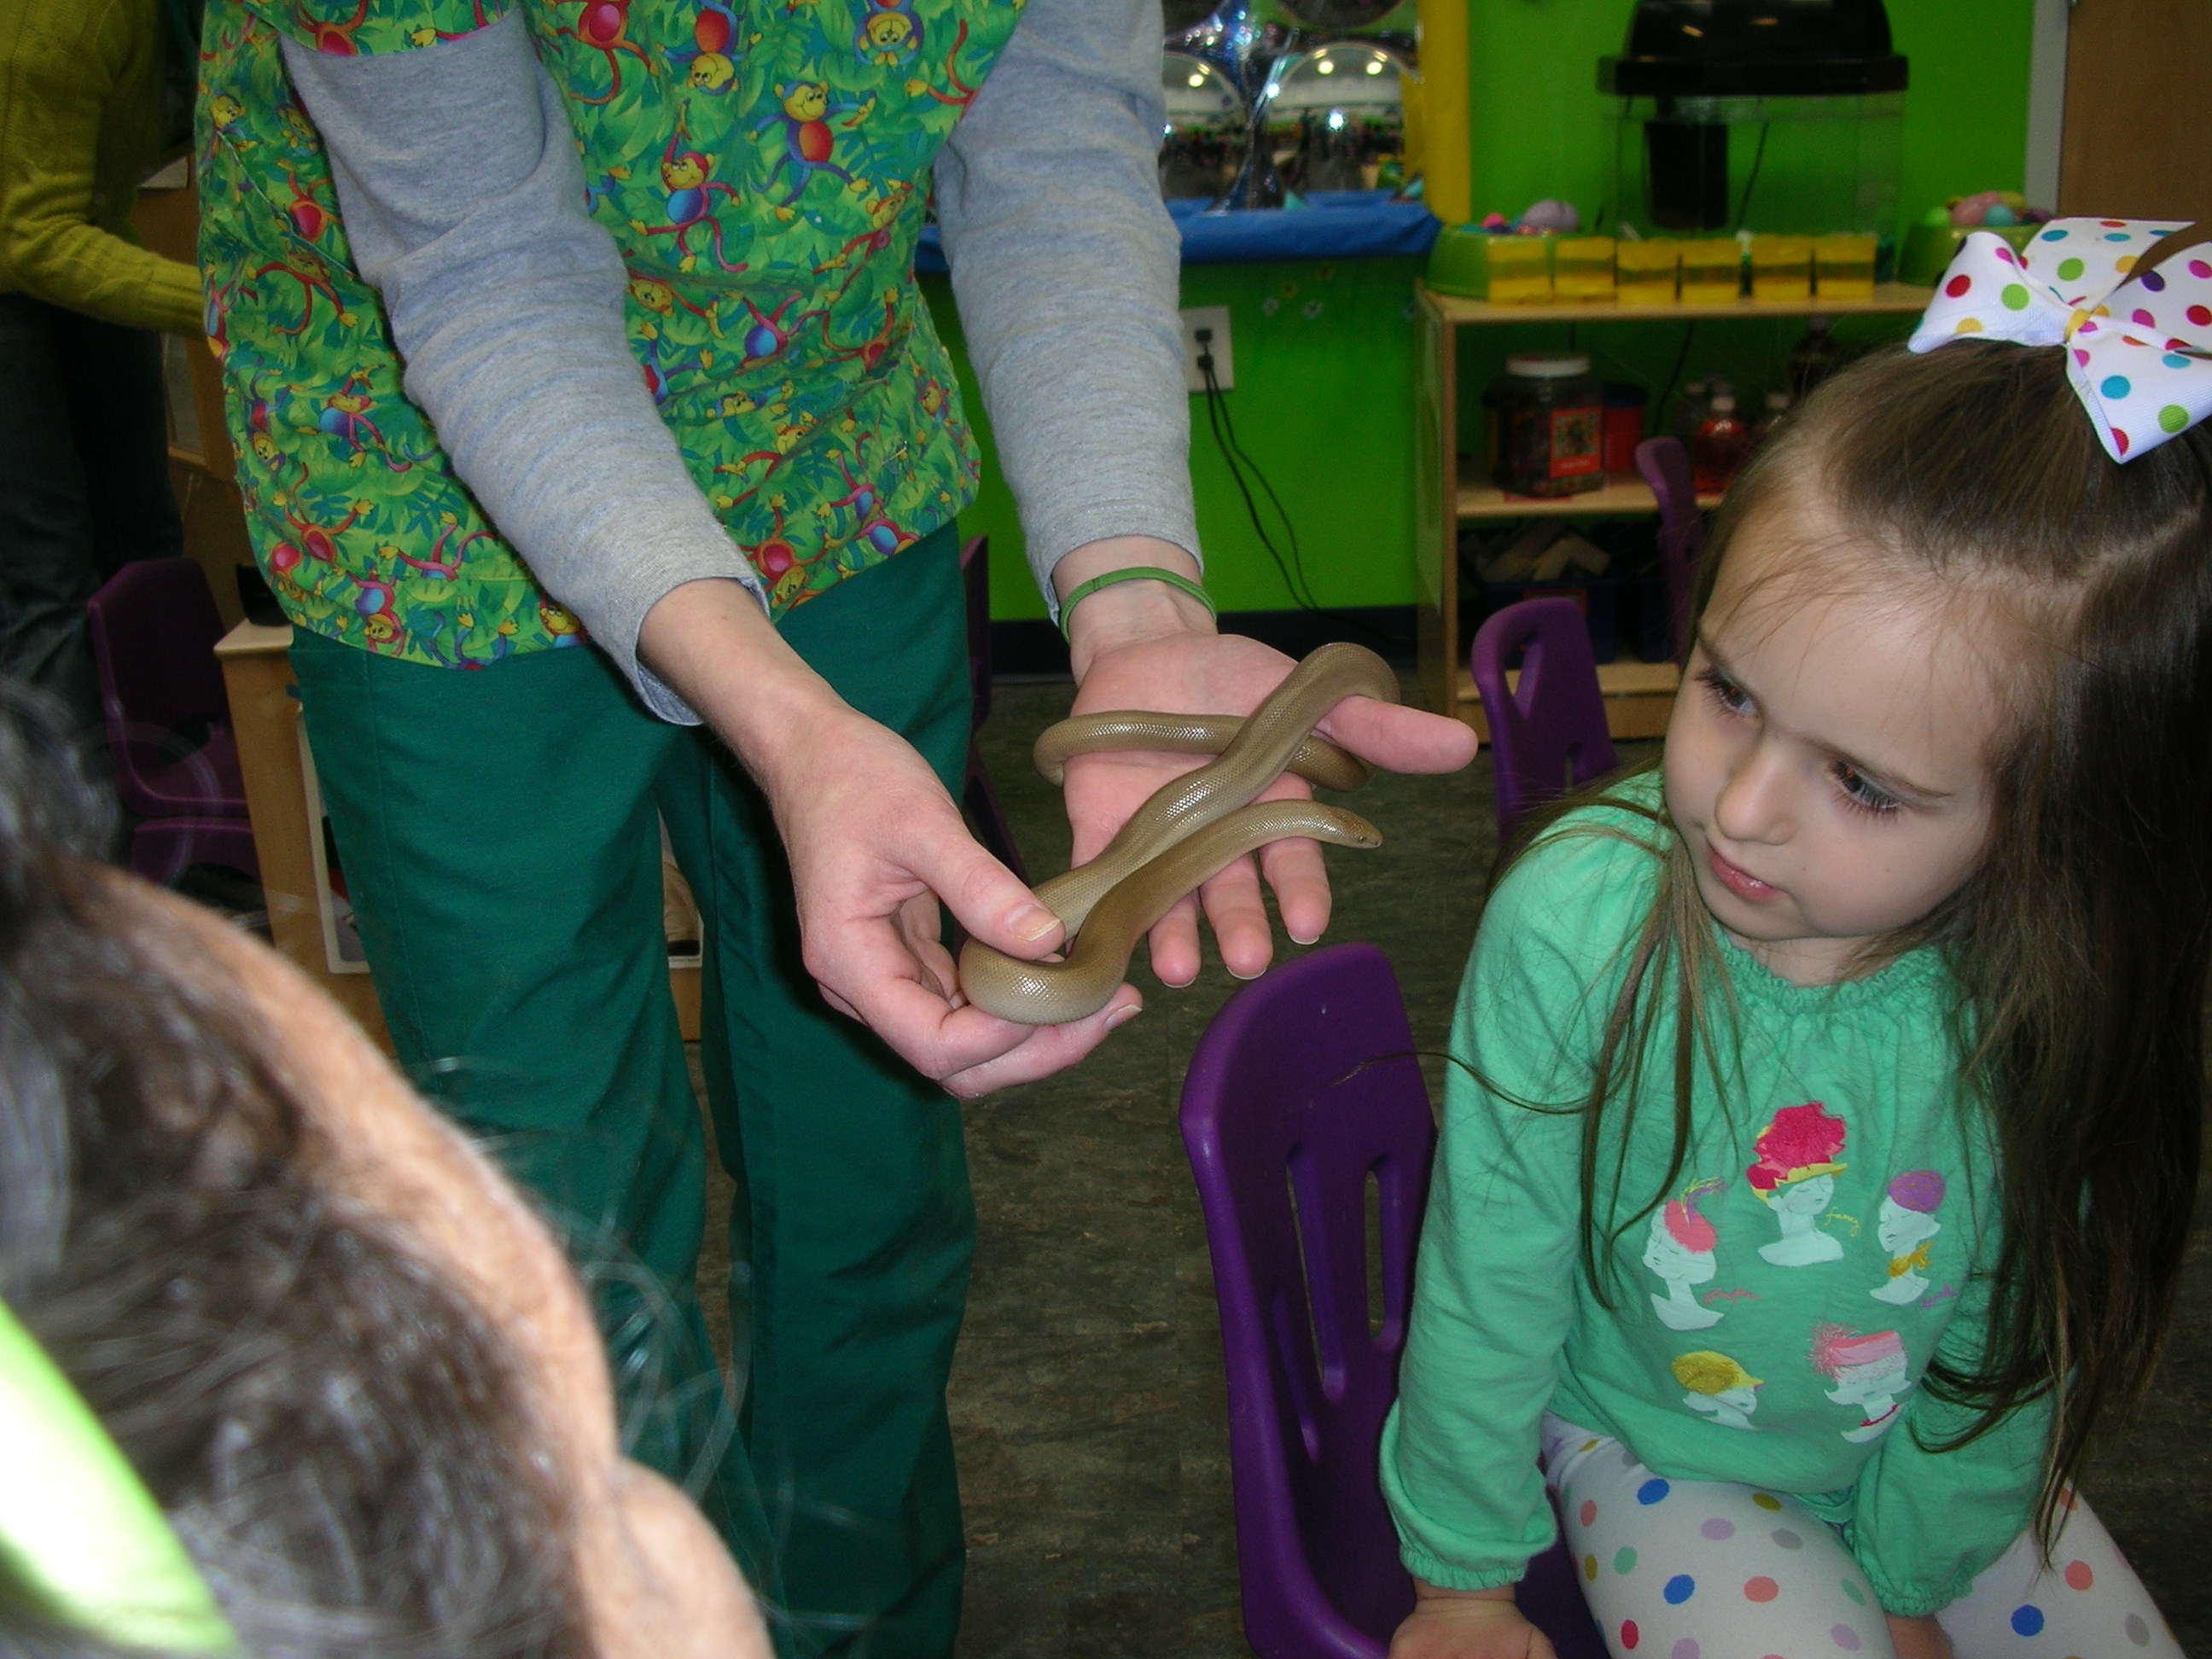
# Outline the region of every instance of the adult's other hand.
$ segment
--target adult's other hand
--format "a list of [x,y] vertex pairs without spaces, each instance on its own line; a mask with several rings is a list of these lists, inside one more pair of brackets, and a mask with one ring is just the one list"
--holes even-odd
[[1127,987],[1096,1015],[1063,1026],[1033,1028],[1000,1020],[967,1004],[957,992],[956,967],[939,937],[939,898],[970,934],[1013,956],[1036,958],[1063,943],[1062,927],[1017,878],[973,840],[951,797],[919,753],[893,732],[854,710],[781,640],[748,592],[729,581],[697,581],[676,589],[647,613],[640,653],[729,743],[769,798],[790,862],[806,967],[832,1006],[866,1024],[918,1070],[963,1097],[1049,1074],[1079,1060],[1141,1004]]

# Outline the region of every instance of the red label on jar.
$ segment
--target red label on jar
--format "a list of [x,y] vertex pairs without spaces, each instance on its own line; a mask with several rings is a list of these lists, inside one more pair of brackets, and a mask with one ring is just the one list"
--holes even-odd
[[1549,477],[1557,478],[1595,473],[1602,470],[1602,409],[1597,406],[1553,410],[1550,416],[1551,431]]

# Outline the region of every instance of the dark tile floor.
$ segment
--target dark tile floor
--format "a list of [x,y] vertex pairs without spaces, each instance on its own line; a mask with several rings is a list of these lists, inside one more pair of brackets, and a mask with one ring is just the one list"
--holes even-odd
[[[1175,1121],[1180,1084],[1194,1042],[1235,982],[1216,966],[1190,988],[1170,992],[1138,970],[1147,1007],[1078,1072],[975,1102],[966,1115],[980,1232],[970,1308],[951,1391],[972,1545],[962,1659],[1228,1659],[1250,1652],[1242,1640],[1218,1332],[1204,1234]],[[1392,955],[1420,1045],[1441,1047],[1493,842],[1487,761],[1449,779],[1377,778],[1357,803],[1386,836],[1377,852],[1328,854],[1338,898],[1329,941],[1372,940]],[[2160,1388],[2137,1416],[2106,1432],[2085,1489],[2151,1584],[2187,1651],[2212,1651],[2212,1236],[2200,1226],[2176,1336]],[[1066,685],[1000,686],[983,748],[1017,836],[1038,878],[1065,867],[1068,841],[1057,794],[1029,769],[1028,743],[1068,706]],[[710,1226],[702,1285],[719,1287],[726,1271],[719,1225]]]

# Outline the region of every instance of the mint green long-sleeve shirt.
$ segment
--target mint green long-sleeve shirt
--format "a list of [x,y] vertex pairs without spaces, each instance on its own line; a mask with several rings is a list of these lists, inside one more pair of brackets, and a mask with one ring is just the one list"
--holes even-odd
[[[2049,1424],[2042,1409],[2017,1412],[1995,1432],[1954,1451],[1930,1451],[1968,1420],[1919,1386],[1931,1357],[1972,1364],[1984,1343],[1987,1273],[1998,1245],[1993,1146],[1981,1115],[1962,1097],[1950,1024],[1953,984],[1936,951],[1916,951],[1862,981],[1810,989],[1788,984],[1722,938],[1736,1014],[1717,996],[1713,1033],[1724,1090],[1700,1070],[1690,1155],[1660,1208],[1627,1230],[1610,1250],[1612,1307],[1603,1306],[1581,1266],[1580,1103],[1659,870],[1654,825],[1614,809],[1576,813],[1512,869],[1486,910],[1458,1002],[1451,1075],[1397,1405],[1384,1431],[1381,1474],[1410,1571],[1440,1587],[1475,1589],[1514,1582],[1555,1531],[1534,1459],[1544,1412],[1618,1437],[1659,1474],[1791,1492],[1840,1528],[1887,1610],[1918,1615],[1951,1602],[2028,1526]],[[1621,1216],[1641,1210],[1665,1176],[1674,1117],[1672,1018],[1661,1020],[1632,1119],[1621,1100],[1608,1109],[1601,1167],[1625,1152]],[[1657,805],[1656,777],[1626,785]],[[1629,837],[1582,833],[1605,824]]]

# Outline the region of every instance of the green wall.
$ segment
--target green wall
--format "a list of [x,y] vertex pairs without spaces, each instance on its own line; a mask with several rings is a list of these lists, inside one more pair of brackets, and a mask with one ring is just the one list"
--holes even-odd
[[[1230,307],[1236,390],[1223,394],[1242,447],[1255,459],[1293,519],[1311,592],[1322,605],[1402,605],[1413,601],[1409,434],[1413,397],[1411,290],[1424,265],[1418,258],[1192,267],[1182,273],[1183,304]],[[1191,465],[1209,589],[1224,610],[1289,609],[1296,604],[1253,529],[1206,422],[1205,400],[1192,397]],[[986,446],[982,493],[963,519],[963,533],[989,532],[993,544],[994,615],[1002,619],[1044,617],[1046,611],[1024,563],[1015,507],[991,453],[988,422],[963,352],[946,278],[924,278],[923,289],[955,361],[967,410]]]
[[[1243,447],[1257,459],[1297,522],[1308,580],[1323,605],[1389,605],[1413,601],[1411,293],[1421,261],[1393,259],[1186,268],[1183,304],[1230,306],[1237,389],[1226,394]],[[1605,196],[1610,173],[1607,101],[1595,89],[1595,59],[1622,44],[1630,0],[1469,0],[1473,154],[1476,208],[1515,214],[1536,198],[1563,195],[1589,209]],[[2033,0],[1887,0],[1897,47],[1911,59],[1904,129],[1900,206],[1906,222],[1948,196],[2022,183]],[[1462,330],[1463,421],[1507,352],[1568,346],[1591,350],[1599,374],[1661,389],[1684,343],[1685,325],[1607,324]],[[1192,469],[1210,588],[1226,610],[1286,609],[1294,602],[1255,535],[1194,398]],[[994,538],[994,615],[1008,620],[1046,614],[1023,563],[1018,522],[994,459],[945,279],[922,283],[957,366],[968,410],[987,447],[982,494],[962,523]],[[1750,408],[1780,379],[1781,363],[1802,323],[1765,319],[1699,325],[1690,335],[1684,374],[1727,373]],[[1903,325],[1868,322],[1844,332],[1859,343],[1901,332]]]

